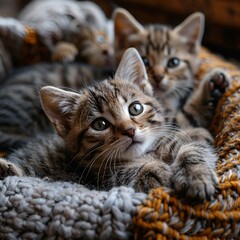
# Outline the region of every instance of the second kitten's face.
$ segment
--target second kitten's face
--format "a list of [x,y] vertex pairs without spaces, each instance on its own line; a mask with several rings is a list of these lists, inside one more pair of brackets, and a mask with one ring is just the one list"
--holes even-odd
[[41,90],[41,98],[44,109],[49,118],[56,128],[57,132],[65,139],[68,146],[77,156],[83,165],[93,164],[96,167],[101,168],[102,164],[110,164],[113,159],[129,160],[138,157],[154,148],[154,144],[158,141],[160,137],[166,134],[165,128],[161,128],[164,124],[164,113],[161,106],[152,96],[152,90],[147,78],[145,68],[140,57],[135,49],[129,49],[124,55],[114,78],[114,80],[105,80],[92,87],[89,87],[79,93],[65,91],[52,87],[46,87]]
[[195,13],[185,20],[184,22],[173,29],[169,27],[158,24],[154,24],[144,27],[139,23],[124,9],[117,9],[114,14],[115,34],[115,50],[116,58],[119,59],[125,49],[129,47],[135,47],[139,52],[145,65],[156,96],[162,98],[171,94],[184,95],[186,89],[193,87],[193,79],[198,63],[196,57],[200,47],[203,29],[203,15],[199,13]]
[[85,30],[83,25],[79,30],[79,36],[77,33],[75,44],[78,49],[79,49],[79,59],[83,61],[96,66],[109,67],[113,67],[113,44],[107,33],[94,28],[92,28],[88,26]]

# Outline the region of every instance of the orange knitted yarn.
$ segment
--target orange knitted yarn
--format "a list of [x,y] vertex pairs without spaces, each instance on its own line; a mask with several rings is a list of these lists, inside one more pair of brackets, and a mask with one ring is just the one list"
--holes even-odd
[[134,233],[135,239],[224,239],[228,238],[239,239],[240,235],[240,138],[240,70],[235,66],[212,54],[203,48],[200,54],[201,63],[197,78],[201,79],[201,77],[215,67],[223,67],[231,76],[233,80],[229,89],[224,95],[219,104],[213,121],[211,125],[211,129],[215,136],[215,142],[219,155],[218,163],[216,168],[219,178],[219,184],[213,200],[204,202],[203,204],[191,205],[180,201],[175,197],[168,194],[161,188],[152,190],[149,194],[144,205],[139,206],[134,218]]
[[38,34],[36,30],[36,29],[29,27],[25,27],[25,30],[26,34],[24,38],[25,43],[33,45],[36,45],[38,42]]

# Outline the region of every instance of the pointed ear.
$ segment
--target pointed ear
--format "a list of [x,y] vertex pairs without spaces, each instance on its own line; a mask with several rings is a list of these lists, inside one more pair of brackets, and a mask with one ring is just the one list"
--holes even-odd
[[43,109],[50,120],[61,137],[65,137],[71,129],[72,125],[72,120],[74,112],[75,113],[78,101],[79,101],[80,94],[74,93],[69,91],[65,91],[54,87],[48,86],[46,86],[40,89],[40,98]]
[[147,72],[146,74],[146,69],[140,56],[138,52],[135,48],[128,48],[123,55],[119,65],[115,74],[115,79],[131,82],[136,85],[145,93],[148,95],[152,95],[153,93],[152,87],[148,79]]
[[128,42],[130,35],[138,33],[145,32],[144,28],[128,11],[122,8],[116,8],[114,12],[113,13],[113,17],[112,17],[114,24],[114,30],[115,44],[115,48],[119,50],[120,49],[124,49],[124,50],[130,47]]
[[204,23],[205,19],[203,14],[199,12],[195,12],[197,13],[194,13],[184,20],[181,24],[174,28],[174,32],[181,36],[185,38],[186,42],[189,52],[193,52],[193,53],[198,51],[200,47],[204,31]]

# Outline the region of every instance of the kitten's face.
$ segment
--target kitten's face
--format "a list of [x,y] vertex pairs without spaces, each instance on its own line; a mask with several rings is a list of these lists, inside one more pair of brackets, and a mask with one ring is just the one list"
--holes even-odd
[[193,87],[193,82],[194,74],[198,65],[196,58],[202,35],[202,16],[198,14],[191,16],[180,25],[174,29],[158,24],[153,24],[146,27],[141,26],[129,13],[122,9],[118,9],[115,13],[115,49],[117,58],[119,58],[126,47],[134,47],[139,51],[147,70],[151,84],[154,88],[155,95],[161,98],[173,94],[183,95],[185,90]]
[[114,80],[106,80],[98,84],[94,87],[90,87],[79,93],[68,92],[51,87],[47,87],[41,90],[42,103],[46,113],[56,128],[58,132],[66,141],[72,150],[76,153],[83,164],[90,164],[89,159],[94,162],[94,166],[101,167],[101,164],[110,164],[113,159],[130,160],[139,156],[151,150],[158,139],[166,133],[161,128],[164,124],[163,110],[161,106],[155,99],[151,97],[151,88],[147,78],[145,70],[140,57],[135,50],[131,49],[125,54],[117,72]]
[[73,137],[81,135],[82,140],[80,153],[85,149],[96,149],[93,153],[102,156],[98,159],[108,159],[112,158],[129,159],[137,157],[149,151],[159,137],[157,130],[164,122],[162,109],[152,98],[147,96],[141,92],[131,84],[124,84],[120,81],[105,81],[95,87],[84,92],[85,101],[82,101],[77,111],[77,116],[75,130],[79,132]]
[[105,32],[97,30],[97,29],[92,28],[85,31],[80,30],[80,34],[86,34],[81,36],[81,40],[76,43],[80,53],[79,55],[80,59],[82,59],[88,63],[93,65],[107,67],[112,67],[113,65],[113,43]]
[[67,41],[71,42],[75,45],[78,50],[79,54],[78,53],[77,59],[86,63],[102,67],[112,67],[113,63],[113,43],[112,41],[106,32],[98,29],[89,25],[83,24],[73,21],[70,26],[68,32],[68,37]]

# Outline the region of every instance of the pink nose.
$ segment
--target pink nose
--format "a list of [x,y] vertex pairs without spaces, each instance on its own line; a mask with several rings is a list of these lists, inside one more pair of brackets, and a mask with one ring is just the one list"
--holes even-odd
[[125,131],[124,135],[126,135],[130,138],[133,138],[135,134],[135,128],[130,128],[126,130]]

